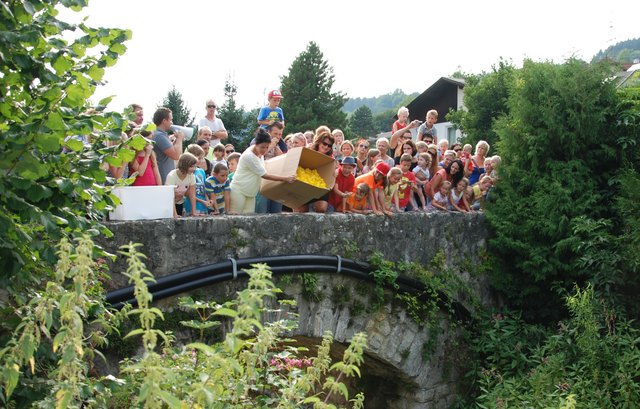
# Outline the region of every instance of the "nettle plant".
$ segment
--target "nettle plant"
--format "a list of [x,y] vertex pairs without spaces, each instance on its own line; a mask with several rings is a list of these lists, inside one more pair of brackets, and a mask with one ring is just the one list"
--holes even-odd
[[144,352],[141,358],[125,360],[121,370],[125,377],[124,382],[114,389],[115,402],[122,402],[122,407],[131,407],[131,401],[138,407],[153,408],[170,407],[245,408],[336,408],[335,402],[341,401],[354,408],[363,408],[364,397],[361,392],[349,401],[349,392],[343,380],[347,377],[360,376],[360,366],[363,362],[367,336],[363,333],[355,334],[340,361],[333,363],[330,353],[333,338],[331,332],[326,332],[315,356],[310,355],[306,348],[296,347],[286,334],[295,328],[296,321],[287,317],[271,322],[264,322],[261,318],[268,310],[265,302],[280,292],[273,283],[270,270],[266,264],[257,264],[247,271],[250,278],[247,288],[239,292],[236,299],[222,304],[206,303],[183,299],[181,306],[197,310],[200,320],[182,323],[187,327],[203,329],[219,323],[213,319],[230,319],[230,328],[223,342],[211,345],[197,341],[182,347],[173,347],[171,336],[154,328],[155,321],[163,318],[163,312],[151,305],[151,297],[146,284],[155,281],[142,262],[143,255],[137,252],[135,244],[124,247],[123,253],[130,261],[126,274],[134,286],[138,307],[127,313],[139,317],[139,328],[130,332],[126,337],[141,336]]

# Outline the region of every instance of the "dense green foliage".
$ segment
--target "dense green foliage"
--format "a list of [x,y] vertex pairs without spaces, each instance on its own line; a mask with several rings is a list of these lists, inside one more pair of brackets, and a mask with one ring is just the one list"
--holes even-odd
[[592,287],[582,290],[578,289],[565,300],[572,317],[560,323],[556,333],[525,323],[516,315],[496,314],[482,321],[478,332],[483,335],[473,340],[476,362],[483,363],[476,368],[478,393],[475,403],[480,408],[616,408],[635,408],[640,400],[640,331],[624,319],[617,319],[603,303],[596,299]]
[[510,63],[501,60],[497,66],[493,66],[491,72],[477,75],[465,75],[464,102],[466,110],[453,111],[447,114],[447,119],[464,132],[464,143],[468,143],[475,147],[476,143],[481,140],[487,141],[491,147],[491,154],[498,153],[500,148],[496,146],[498,138],[493,127],[495,120],[508,111],[507,104],[509,87],[513,80],[515,69]]
[[492,256],[491,281],[515,312],[499,313],[480,319],[469,339],[474,353],[474,369],[470,373],[474,387],[471,402],[479,408],[557,407],[562,408],[634,408],[640,400],[639,343],[637,294],[640,284],[638,277],[640,246],[640,184],[638,143],[640,135],[640,90],[633,88],[616,89],[609,64],[588,64],[574,59],[558,65],[525,61],[522,68],[505,67],[467,83],[465,90],[474,101],[490,100],[498,95],[507,95],[499,113],[469,107],[470,113],[457,118],[471,129],[479,129],[474,124],[479,117],[492,132],[503,162],[486,214],[495,234],[489,245]]
[[[604,80],[609,72],[606,65],[589,65],[573,59],[562,65],[526,61],[509,86],[508,112],[495,122],[494,129],[499,138],[498,147],[505,160],[500,170],[501,180],[495,192],[495,203],[487,209],[487,216],[496,234],[491,243],[492,252],[500,261],[494,275],[494,285],[507,294],[511,302],[521,307],[531,308],[530,315],[562,316],[562,295],[576,283],[582,283],[594,277],[595,272],[585,269],[581,260],[586,254],[585,241],[595,239],[592,227],[585,226],[613,216],[614,179],[620,168],[620,148],[617,143],[621,130],[617,125],[617,99],[614,83]],[[605,222],[598,234],[612,234],[613,225]]]
[[609,47],[605,50],[601,50],[593,57],[592,62],[596,62],[605,59],[610,59],[616,62],[625,63],[633,62],[633,60],[640,57],[640,37],[619,42]]
[[227,78],[224,87],[225,102],[220,107],[218,111],[218,115],[223,121],[229,136],[225,142],[233,144],[237,151],[241,152],[248,146],[252,136],[252,132],[257,126],[256,119],[257,115],[253,115],[249,112],[245,112],[243,106],[238,107],[235,100],[237,92],[237,87],[231,78]]
[[[88,27],[84,23],[69,24],[57,19],[56,7],[65,6],[80,9],[87,1],[78,0],[65,2],[17,1],[0,6],[0,143],[0,285],[19,298],[27,296],[16,291],[28,282],[36,282],[51,271],[56,258],[52,247],[61,237],[82,231],[97,234],[100,227],[97,223],[113,203],[105,187],[107,176],[101,166],[105,160],[114,167],[132,158],[134,152],[117,146],[107,147],[106,141],[118,143],[127,120],[118,114],[102,112],[109,99],[102,100],[89,112],[86,102],[100,82],[106,67],[113,65],[126,48],[124,42],[131,37],[130,31]],[[80,139],[80,135],[86,137],[86,144]],[[129,145],[135,145],[137,140],[130,140]]]
[[357,109],[349,119],[349,128],[352,134],[357,137],[370,137],[375,136],[375,131],[373,118],[372,113],[370,108],[364,105]]
[[332,129],[336,128],[345,129],[347,124],[346,115],[341,109],[345,102],[345,98],[342,93],[331,91],[335,81],[332,67],[330,67],[316,43],[310,42],[305,50],[291,64],[288,74],[282,77],[281,91],[284,96],[281,106],[285,114],[287,129],[286,133],[297,132],[303,132],[309,129],[314,130],[321,125],[326,125]]
[[416,92],[409,94],[405,94],[401,89],[397,89],[392,92],[374,97],[365,97],[349,98],[345,103],[341,110],[349,114],[354,112],[362,106],[366,106],[370,108],[372,113],[374,116],[383,112],[389,111],[393,112],[390,117],[396,114],[399,107],[406,105],[411,101],[417,97],[420,93]]
[[192,126],[196,116],[191,117],[191,110],[183,99],[182,94],[177,90],[175,86],[172,86],[172,87],[164,98],[161,105],[172,110],[173,124],[181,126]]

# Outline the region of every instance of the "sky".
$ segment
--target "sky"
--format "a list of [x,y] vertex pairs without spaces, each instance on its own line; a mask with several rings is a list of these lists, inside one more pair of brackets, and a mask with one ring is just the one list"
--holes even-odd
[[449,2],[368,0],[281,1],[225,0],[90,0],[89,6],[78,13],[62,14],[65,21],[86,17],[90,26],[126,28],[133,31],[133,38],[124,44],[129,48],[115,66],[107,68],[104,85],[98,88],[92,100],[96,102],[107,95],[115,96],[108,109],[120,111],[132,102],[142,104],[148,121],[171,87],[175,86],[196,118],[204,116],[206,99],[213,98],[220,106],[224,101],[224,83],[230,77],[239,90],[235,100],[247,110],[262,106],[269,90],[279,88],[280,78],[287,74],[293,60],[305,50],[310,41],[317,43],[334,72],[335,82],[332,91],[345,93],[349,98],[378,96],[400,89],[407,93],[422,92],[440,77],[449,75],[458,70],[469,73],[488,71],[503,58],[520,67],[524,59],[561,62],[572,56],[588,60],[597,52],[619,41],[640,37],[640,1],[613,1],[605,2],[565,0],[514,1],[500,0],[460,0]]

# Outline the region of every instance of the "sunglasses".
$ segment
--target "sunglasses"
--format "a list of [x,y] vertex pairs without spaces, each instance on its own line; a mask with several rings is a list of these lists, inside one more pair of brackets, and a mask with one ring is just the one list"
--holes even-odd
[[360,148],[369,148],[369,145],[360,144],[359,147]]
[[207,105],[207,108],[213,108],[214,109],[218,107],[215,105]]
[[463,150],[461,149],[454,149],[455,152],[460,152]]
[[230,153],[234,153],[236,151],[232,150],[228,150],[224,151],[228,154]]
[[327,147],[332,147],[332,144],[331,143],[323,142],[325,141],[321,142],[321,144]]

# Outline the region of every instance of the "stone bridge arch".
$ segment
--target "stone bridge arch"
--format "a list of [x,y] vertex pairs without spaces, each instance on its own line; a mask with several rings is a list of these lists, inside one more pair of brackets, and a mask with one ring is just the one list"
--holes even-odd
[[[112,252],[129,241],[143,243],[143,251],[149,258],[148,268],[158,277],[211,263],[219,263],[229,257],[238,258],[280,256],[291,254],[329,254],[365,260],[375,251],[392,261],[414,261],[426,264],[439,254],[444,254],[444,264],[456,267],[456,273],[468,282],[482,304],[490,304],[492,300],[486,278],[473,271],[485,249],[487,234],[483,215],[443,214],[400,214],[391,219],[376,216],[344,215],[287,214],[283,215],[243,216],[219,218],[143,221],[108,223],[115,237],[100,244]],[[309,300],[300,281],[279,279],[287,297],[298,301],[299,326],[294,335],[302,342],[317,345],[325,330],[331,330],[337,343],[347,343],[354,333],[364,331],[368,334],[369,348],[364,366],[362,387],[367,395],[367,408],[448,408],[462,388],[462,376],[465,372],[465,351],[461,341],[462,328],[451,321],[449,315],[441,311],[431,320],[436,325],[421,325],[411,318],[405,308],[394,302],[383,305],[379,310],[369,311],[357,305],[364,305],[373,285],[341,274],[325,273],[315,275],[318,279],[315,286],[324,296]],[[224,299],[245,286],[244,280],[234,280],[206,288],[207,298]],[[110,290],[127,285],[124,278],[114,272]],[[158,302],[161,307],[172,308],[176,300],[169,299]],[[124,271],[124,264],[118,259],[112,271]],[[350,296],[341,298],[337,288],[348,288]]]
[[[302,285],[299,281],[283,286],[284,296],[297,300],[299,319],[299,325],[294,335],[303,343],[317,344],[326,330],[332,331],[336,342],[346,344],[356,332],[366,332],[368,337],[368,347],[362,371],[363,379],[355,385],[366,394],[366,408],[379,409],[447,408],[452,405],[457,394],[463,393],[463,379],[467,366],[463,358],[466,353],[462,337],[462,327],[452,323],[449,314],[439,311],[431,321],[434,325],[421,325],[411,318],[404,307],[398,303],[386,303],[377,312],[359,311],[355,305],[366,305],[369,292],[373,290],[373,285],[354,278],[332,274],[318,274],[318,285],[326,294],[320,301],[310,301],[304,297]],[[351,288],[348,298],[342,290],[340,302],[336,303],[335,288]]]

